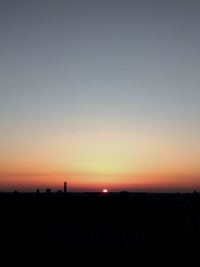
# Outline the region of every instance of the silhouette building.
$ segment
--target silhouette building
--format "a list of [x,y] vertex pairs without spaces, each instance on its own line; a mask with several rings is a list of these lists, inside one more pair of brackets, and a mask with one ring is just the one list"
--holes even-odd
[[67,182],[64,182],[64,193],[67,193]]

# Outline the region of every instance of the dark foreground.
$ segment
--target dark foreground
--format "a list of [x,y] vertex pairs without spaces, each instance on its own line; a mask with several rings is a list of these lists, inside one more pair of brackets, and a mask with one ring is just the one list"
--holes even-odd
[[0,194],[0,220],[1,252],[17,252],[21,253],[32,252],[35,256],[37,252],[48,253],[64,252],[66,257],[75,253],[77,256],[82,254],[87,255],[105,255],[116,258],[120,255],[133,260],[147,260],[154,263],[157,266],[169,265],[172,260],[181,261],[190,261],[196,257],[200,250],[200,194],[131,194],[125,193],[103,195],[99,194],[30,194]]

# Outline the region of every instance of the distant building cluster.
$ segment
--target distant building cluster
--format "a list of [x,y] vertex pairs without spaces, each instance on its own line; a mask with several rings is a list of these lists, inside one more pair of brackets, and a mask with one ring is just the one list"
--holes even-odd
[[[66,194],[68,190],[67,187],[67,182],[66,181],[64,182],[63,191],[62,190],[58,190],[57,193],[65,193]],[[51,189],[52,188],[47,188],[46,191],[47,194],[50,194],[52,192]],[[36,189],[36,193],[39,194],[40,192],[40,190],[38,189]]]

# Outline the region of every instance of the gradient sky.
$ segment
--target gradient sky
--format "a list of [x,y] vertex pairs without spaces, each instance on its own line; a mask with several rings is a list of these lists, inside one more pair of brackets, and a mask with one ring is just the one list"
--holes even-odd
[[37,188],[61,188],[64,180],[68,181],[70,190],[100,190],[106,186],[111,190],[183,191],[198,190],[200,186],[200,59],[200,1],[190,0],[145,0],[90,0],[70,1],[53,0],[0,0],[0,190],[31,190]]

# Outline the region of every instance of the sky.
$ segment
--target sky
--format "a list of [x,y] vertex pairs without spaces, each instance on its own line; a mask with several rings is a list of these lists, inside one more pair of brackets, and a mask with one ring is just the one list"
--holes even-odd
[[188,191],[200,189],[200,104],[200,2],[195,0],[75,0],[0,0],[0,191],[19,190],[33,190],[40,188],[62,189],[64,180],[68,180],[68,188],[72,191],[97,191],[107,188],[111,191],[129,190],[134,191]]

